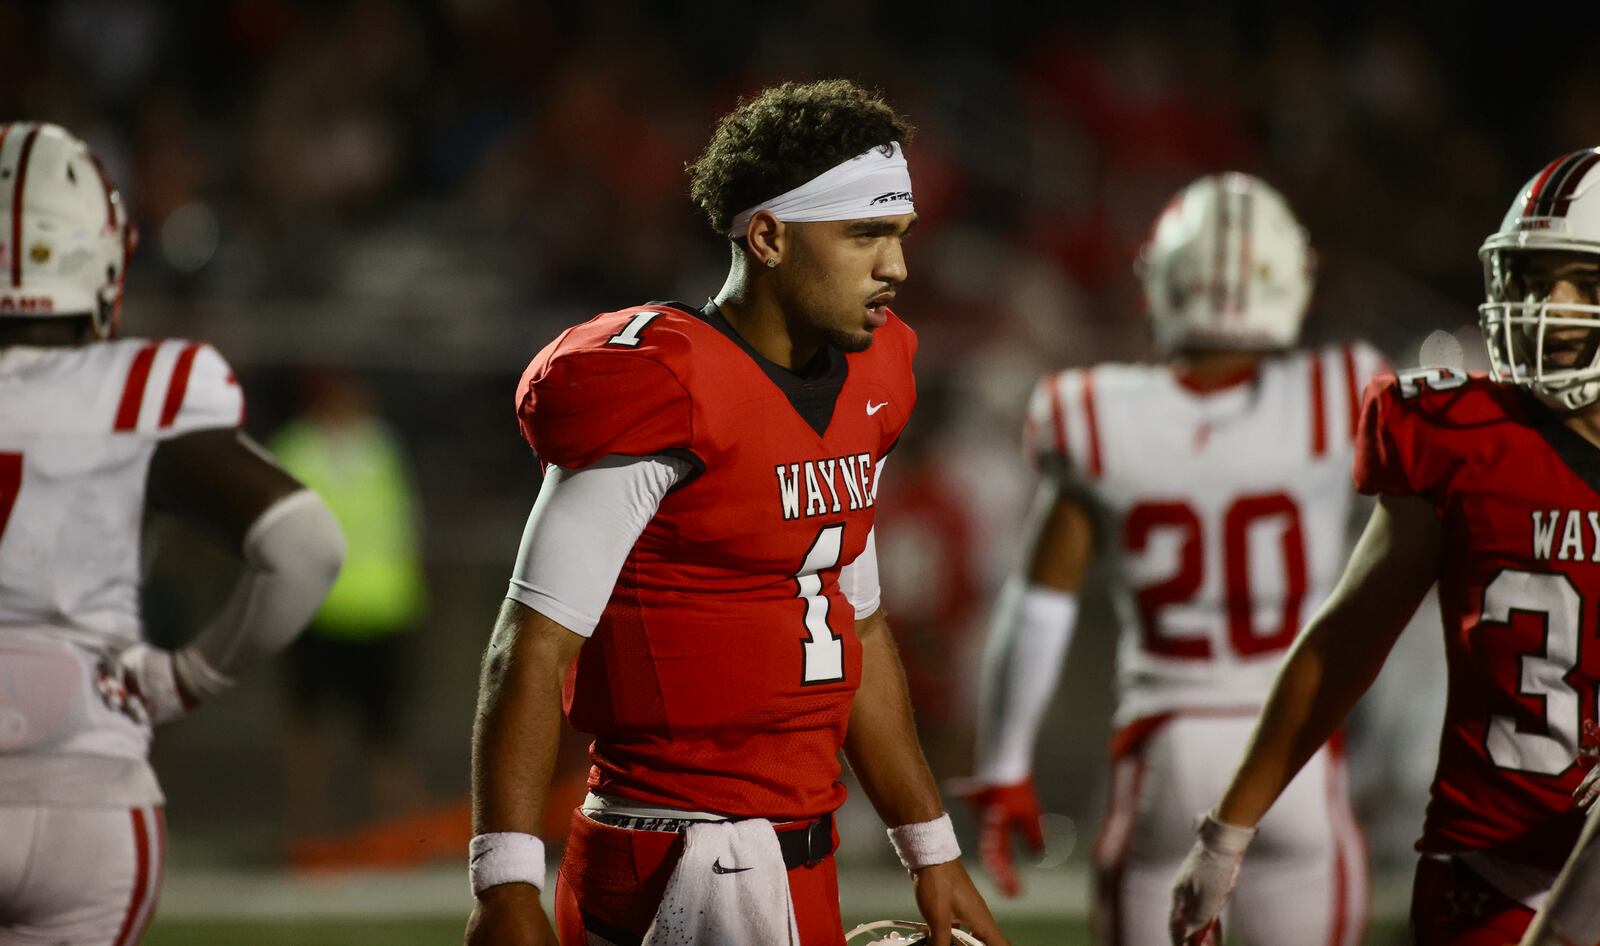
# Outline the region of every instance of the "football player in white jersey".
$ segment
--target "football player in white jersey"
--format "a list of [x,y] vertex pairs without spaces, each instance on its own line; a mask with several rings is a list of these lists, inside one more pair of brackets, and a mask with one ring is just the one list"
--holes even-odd
[[[120,198],[85,145],[57,125],[0,122],[0,945],[126,946],[138,942],[153,910],[164,860],[163,796],[146,757],[153,725],[173,719],[228,688],[240,671],[288,642],[303,627],[331,585],[343,558],[343,539],[328,509],[240,432],[243,396],[223,357],[202,342],[114,339],[132,230]],[[163,510],[214,535],[242,558],[242,572],[224,608],[186,645],[172,652],[145,643],[139,608],[141,523],[147,507]]]
[[[1109,809],[1094,850],[1097,942],[1110,946],[1166,944],[1170,882],[1193,841],[1192,814],[1218,794],[1247,738],[1286,646],[1329,590],[1344,558],[1352,498],[1349,473],[1360,392],[1382,359],[1365,344],[1294,351],[1311,288],[1312,255],[1302,230],[1280,194],[1253,176],[1231,173],[1198,179],[1176,195],[1159,216],[1139,265],[1156,344],[1167,360],[1155,365],[1105,364],[1046,375],[1035,388],[1027,420],[1026,450],[1043,474],[1022,569],[1006,586],[985,649],[973,800],[980,813],[983,859],[1004,891],[1019,891],[1010,851],[1012,835],[1043,847],[1031,760],[1040,720],[1056,685],[1078,610],[1078,595],[1091,558],[1109,559],[1120,634]],[[1266,820],[1239,885],[1234,929],[1251,945],[1359,943],[1367,897],[1364,847],[1348,803],[1337,742],[1322,749]]]

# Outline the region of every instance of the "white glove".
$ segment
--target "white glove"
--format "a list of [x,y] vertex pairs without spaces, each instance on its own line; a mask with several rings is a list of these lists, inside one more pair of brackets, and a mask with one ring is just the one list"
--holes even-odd
[[142,722],[160,724],[183,717],[193,705],[180,690],[173,653],[141,642],[126,648],[101,667],[99,690],[109,706]]
[[1256,833],[1256,829],[1225,824],[1209,813],[1197,817],[1196,828],[1198,839],[1181,866],[1174,883],[1169,928],[1174,946],[1196,946],[1221,942],[1216,922],[1237,882],[1246,849]]

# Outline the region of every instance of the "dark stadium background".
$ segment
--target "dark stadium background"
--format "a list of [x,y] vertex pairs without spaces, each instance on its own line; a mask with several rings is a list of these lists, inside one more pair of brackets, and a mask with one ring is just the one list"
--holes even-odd
[[[1030,481],[1015,452],[1024,394],[1045,368],[1151,356],[1130,264],[1154,215],[1172,192],[1202,171],[1258,172],[1284,191],[1310,231],[1320,259],[1311,341],[1369,337],[1397,362],[1483,358],[1474,323],[1481,276],[1474,253],[1521,183],[1556,153],[1600,142],[1600,77],[1586,53],[1596,33],[1552,3],[1537,15],[1460,3],[991,4],[862,0],[767,3],[571,3],[234,0],[0,0],[0,118],[57,120],[91,140],[128,197],[144,238],[130,276],[125,333],[196,336],[215,342],[235,365],[250,400],[249,430],[265,438],[292,413],[307,369],[351,371],[367,380],[413,457],[426,506],[426,561],[433,609],[417,640],[419,678],[404,700],[416,759],[442,812],[464,800],[475,670],[539,476],[512,418],[512,387],[526,360],[562,328],[597,312],[661,298],[699,302],[719,287],[727,252],[688,202],[682,169],[735,98],[774,81],[844,75],[881,88],[921,129],[909,151],[922,223],[909,251],[911,278],[896,309],[921,333],[921,404],[905,449],[890,466],[881,530],[888,605],[902,634],[931,757],[943,778],[966,773],[976,654],[991,595],[1011,564]],[[460,857],[374,875],[286,873],[278,738],[284,697],[276,667],[160,737],[155,756],[171,799],[168,895],[148,942],[449,942],[468,906]],[[1066,865],[1030,875],[1035,894],[1014,911],[1021,944],[1081,936],[1086,854],[1103,802],[1110,638],[1104,602],[1091,601],[1039,756],[1041,790],[1062,839],[1078,836]],[[1405,686],[1384,688],[1353,728],[1357,791],[1378,867],[1378,943],[1396,929],[1439,713],[1437,646],[1421,628],[1399,656]],[[173,535],[153,564],[148,610],[158,639],[181,640],[214,604],[227,561],[191,537]],[[846,816],[846,886],[883,894],[846,904],[857,913],[913,913],[870,813]],[[364,829],[354,791],[339,804],[352,832]]]

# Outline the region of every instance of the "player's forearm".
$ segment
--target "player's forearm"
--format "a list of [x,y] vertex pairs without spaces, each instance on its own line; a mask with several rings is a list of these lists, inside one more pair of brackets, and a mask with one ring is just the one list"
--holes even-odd
[[1387,649],[1375,657],[1342,652],[1337,643],[1339,630],[1337,621],[1313,624],[1281,668],[1245,756],[1234,779],[1217,808],[1217,819],[1232,825],[1254,826],[1310,757],[1326,742],[1376,675]]
[[1280,670],[1244,758],[1215,813],[1226,824],[1255,825],[1303,765],[1331,735],[1378,674],[1390,650],[1434,580],[1440,543],[1439,522],[1426,500],[1380,500],[1336,590],[1299,639]]
[[863,665],[861,682],[852,707],[845,747],[846,757],[878,815],[891,827],[929,821],[941,817],[944,807],[917,738],[909,696],[897,651],[881,611],[861,622],[857,629],[863,639]]
[[209,698],[227,687],[242,670],[286,646],[304,628],[330,590],[343,562],[345,546],[338,522],[316,493],[303,489],[282,498],[266,509],[249,529],[240,545],[245,566],[226,605],[189,643],[174,654],[178,683],[193,701]]
[[1027,779],[1041,721],[1058,685],[1076,619],[1077,599],[1073,594],[1026,583],[1015,577],[1003,588],[986,640],[981,664],[974,775],[988,784],[1015,784]]
[[539,835],[560,741],[561,689],[565,672],[583,640],[535,611],[509,600],[504,602],[482,665],[478,708],[473,733],[472,786],[474,833],[515,832]]

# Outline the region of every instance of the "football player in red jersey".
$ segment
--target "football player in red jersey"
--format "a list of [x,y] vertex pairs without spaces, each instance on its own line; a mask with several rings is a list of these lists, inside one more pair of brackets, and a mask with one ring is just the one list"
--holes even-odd
[[1476,946],[1519,939],[1579,835],[1583,819],[1571,796],[1589,762],[1578,754],[1582,724],[1595,720],[1600,651],[1594,644],[1600,598],[1600,181],[1600,148],[1556,159],[1520,191],[1499,229],[1482,247],[1487,299],[1479,314],[1493,366],[1489,378],[1449,369],[1421,369],[1375,380],[1365,394],[1355,469],[1356,486],[1380,500],[1336,591],[1303,633],[1279,676],[1239,768],[1217,806],[1199,821],[1199,839],[1176,879],[1171,920],[1173,943],[1204,942],[1231,889],[1255,826],[1305,760],[1325,741],[1371,681],[1429,585],[1438,582],[1449,670],[1446,716],[1413,892],[1412,929],[1420,946]]
[[[912,129],[879,98],[843,80],[771,88],[725,115],[690,173],[694,198],[730,244],[732,263],[724,288],[701,308],[662,302],[604,314],[567,331],[535,357],[518,387],[518,418],[546,473],[485,660],[474,743],[472,882],[478,901],[466,931],[468,944],[695,943],[842,945],[832,813],[844,799],[837,754],[841,746],[912,875],[918,905],[942,945],[960,921],[991,945],[1005,942],[959,861],[959,850],[914,733],[902,672],[880,607],[872,530],[879,475],[916,399],[911,367],[916,337],[887,307],[907,273],[901,244],[916,218],[901,144]],[[576,728],[592,734],[590,793],[576,813],[557,879],[553,926],[539,900],[545,877],[541,825],[563,708]]]

